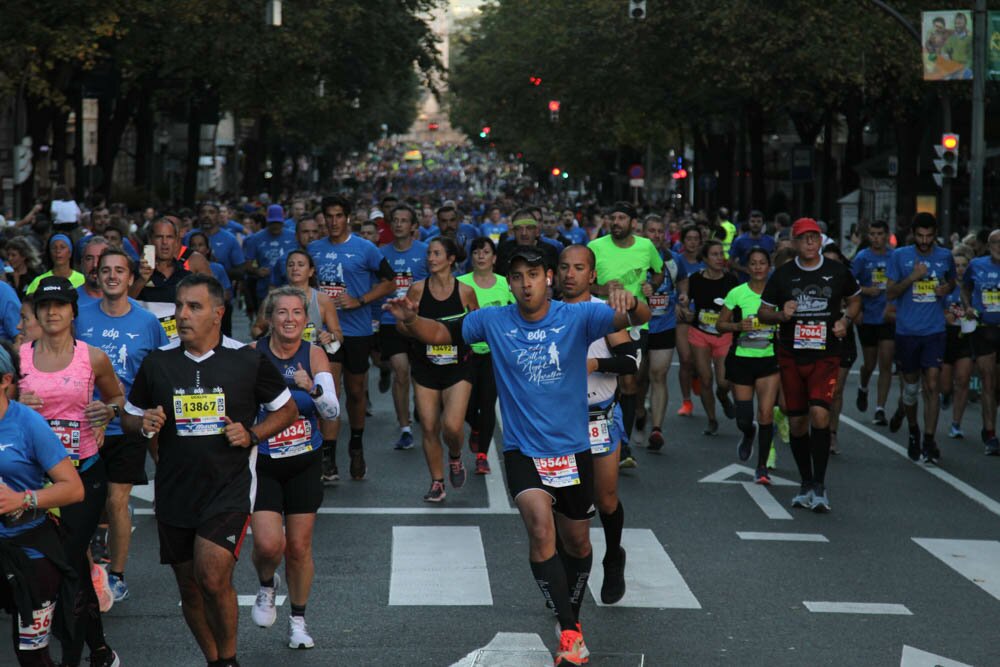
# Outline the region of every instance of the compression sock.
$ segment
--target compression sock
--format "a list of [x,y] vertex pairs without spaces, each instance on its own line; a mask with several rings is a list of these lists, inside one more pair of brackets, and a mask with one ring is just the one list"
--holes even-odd
[[806,434],[800,436],[790,435],[790,447],[798,469],[802,482],[813,482],[813,473],[812,462],[810,454],[810,436]]
[[294,617],[296,616],[300,617],[304,617],[306,608],[306,605],[301,605],[291,604],[291,611],[290,615]]
[[532,572],[537,584],[550,607],[554,609],[562,630],[575,630],[576,619],[573,611],[563,563],[557,553],[547,560],[539,563],[531,561],[530,564]]
[[353,429],[352,427],[349,443],[349,451],[355,451],[363,449],[363,437],[364,429]]
[[579,613],[584,597],[593,561],[593,552],[582,558],[576,558],[563,554],[562,559],[569,591],[569,600],[571,605],[574,621],[574,625],[579,619]]
[[811,452],[814,474],[813,481],[819,484],[825,484],[825,475],[829,458],[829,454],[831,438],[831,433],[829,428],[818,428],[812,427],[809,439],[809,445]]
[[335,438],[330,440],[324,440],[322,444],[322,450],[328,450],[329,452],[328,456],[335,460],[336,456],[337,441]]
[[753,401],[749,400],[745,401],[741,400],[735,400],[735,410],[737,426],[742,433],[748,437],[752,437],[754,428],[753,421],[754,414],[753,411]]
[[617,554],[620,547],[624,523],[624,514],[623,507],[620,500],[615,510],[611,513],[607,514],[600,512],[600,519],[605,534],[606,548],[607,553],[612,554]]
[[763,425],[758,425],[758,468],[763,468],[767,467],[767,462],[769,457],[773,439],[774,432],[774,428],[773,424],[765,424]]
[[624,440],[627,444],[630,440],[631,432],[634,425],[637,402],[637,398],[635,395],[621,394],[619,401],[622,411],[623,422]]

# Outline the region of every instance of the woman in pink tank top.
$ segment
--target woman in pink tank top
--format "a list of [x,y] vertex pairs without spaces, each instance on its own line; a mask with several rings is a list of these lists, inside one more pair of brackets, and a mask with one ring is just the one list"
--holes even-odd
[[[73,321],[78,312],[76,291],[67,279],[54,276],[41,280],[34,296],[34,313],[43,332],[39,340],[22,344],[20,351],[21,378],[19,386],[21,403],[40,412],[60,438],[79,473],[85,489],[84,501],[61,508],[62,523],[67,532],[65,546],[67,562],[76,570],[80,586],[75,606],[75,630],[71,641],[63,643],[62,664],[74,666],[80,664],[84,640],[89,644],[91,663],[103,665],[117,664],[117,657],[104,640],[100,604],[92,582],[91,564],[87,551],[107,498],[107,473],[98,453],[106,424],[121,412],[124,400],[122,387],[106,354],[101,350],[73,338]],[[102,400],[94,400],[95,387]]]

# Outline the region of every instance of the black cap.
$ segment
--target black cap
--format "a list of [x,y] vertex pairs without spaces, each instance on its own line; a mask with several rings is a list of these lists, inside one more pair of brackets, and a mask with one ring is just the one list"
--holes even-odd
[[511,265],[517,260],[521,260],[530,266],[540,266],[545,264],[545,257],[541,251],[535,246],[518,245],[512,253],[508,264]]
[[49,276],[42,279],[39,283],[33,295],[35,304],[39,304],[48,301],[54,301],[72,304],[74,308],[74,315],[77,311],[78,293],[69,280],[65,278],[57,276]]

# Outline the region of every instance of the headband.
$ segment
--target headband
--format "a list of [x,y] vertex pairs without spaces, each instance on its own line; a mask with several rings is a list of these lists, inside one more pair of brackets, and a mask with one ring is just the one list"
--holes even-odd
[[520,218],[512,222],[512,226],[529,226],[538,224],[537,220],[533,217],[529,217]]
[[71,240],[67,235],[60,233],[51,236],[49,240],[49,244],[50,248],[55,241],[63,241],[72,251],[73,247],[73,244]]

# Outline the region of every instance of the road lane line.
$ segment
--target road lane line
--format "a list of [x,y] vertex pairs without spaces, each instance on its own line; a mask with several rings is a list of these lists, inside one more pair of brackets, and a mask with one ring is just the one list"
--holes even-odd
[[908,608],[901,604],[879,603],[841,602],[817,601],[804,601],[803,605],[811,612],[820,613],[865,614],[872,615],[913,615]]
[[976,540],[911,538],[920,546],[961,575],[997,599],[1000,600],[1000,546],[1000,540]]
[[829,541],[824,535],[812,533],[797,533],[765,532],[737,531],[738,537],[743,540],[776,541],[807,542],[817,542],[828,543]]
[[741,482],[742,486],[758,506],[770,520],[792,520],[793,517],[786,511],[779,501],[774,498],[765,486],[757,484],[753,482]]
[[[947,484],[971,500],[981,505],[1000,518],[1000,503],[961,480],[937,466],[930,466],[919,464],[920,468]],[[907,449],[857,421],[842,414],[839,421],[848,425],[908,460]]]
[[904,644],[901,656],[900,667],[973,667],[970,665],[963,663],[935,654],[918,649]]
[[389,606],[453,606],[492,605],[493,601],[479,526],[393,526],[393,533]]
[[[623,530],[622,545],[628,553],[625,572],[626,592],[622,600],[611,606],[622,607],[691,609],[702,609],[700,604],[652,530],[627,528]],[[588,584],[597,606],[606,606],[600,600],[600,589],[603,583],[603,569],[602,562],[606,549],[603,529],[593,527],[590,532],[594,564]]]

